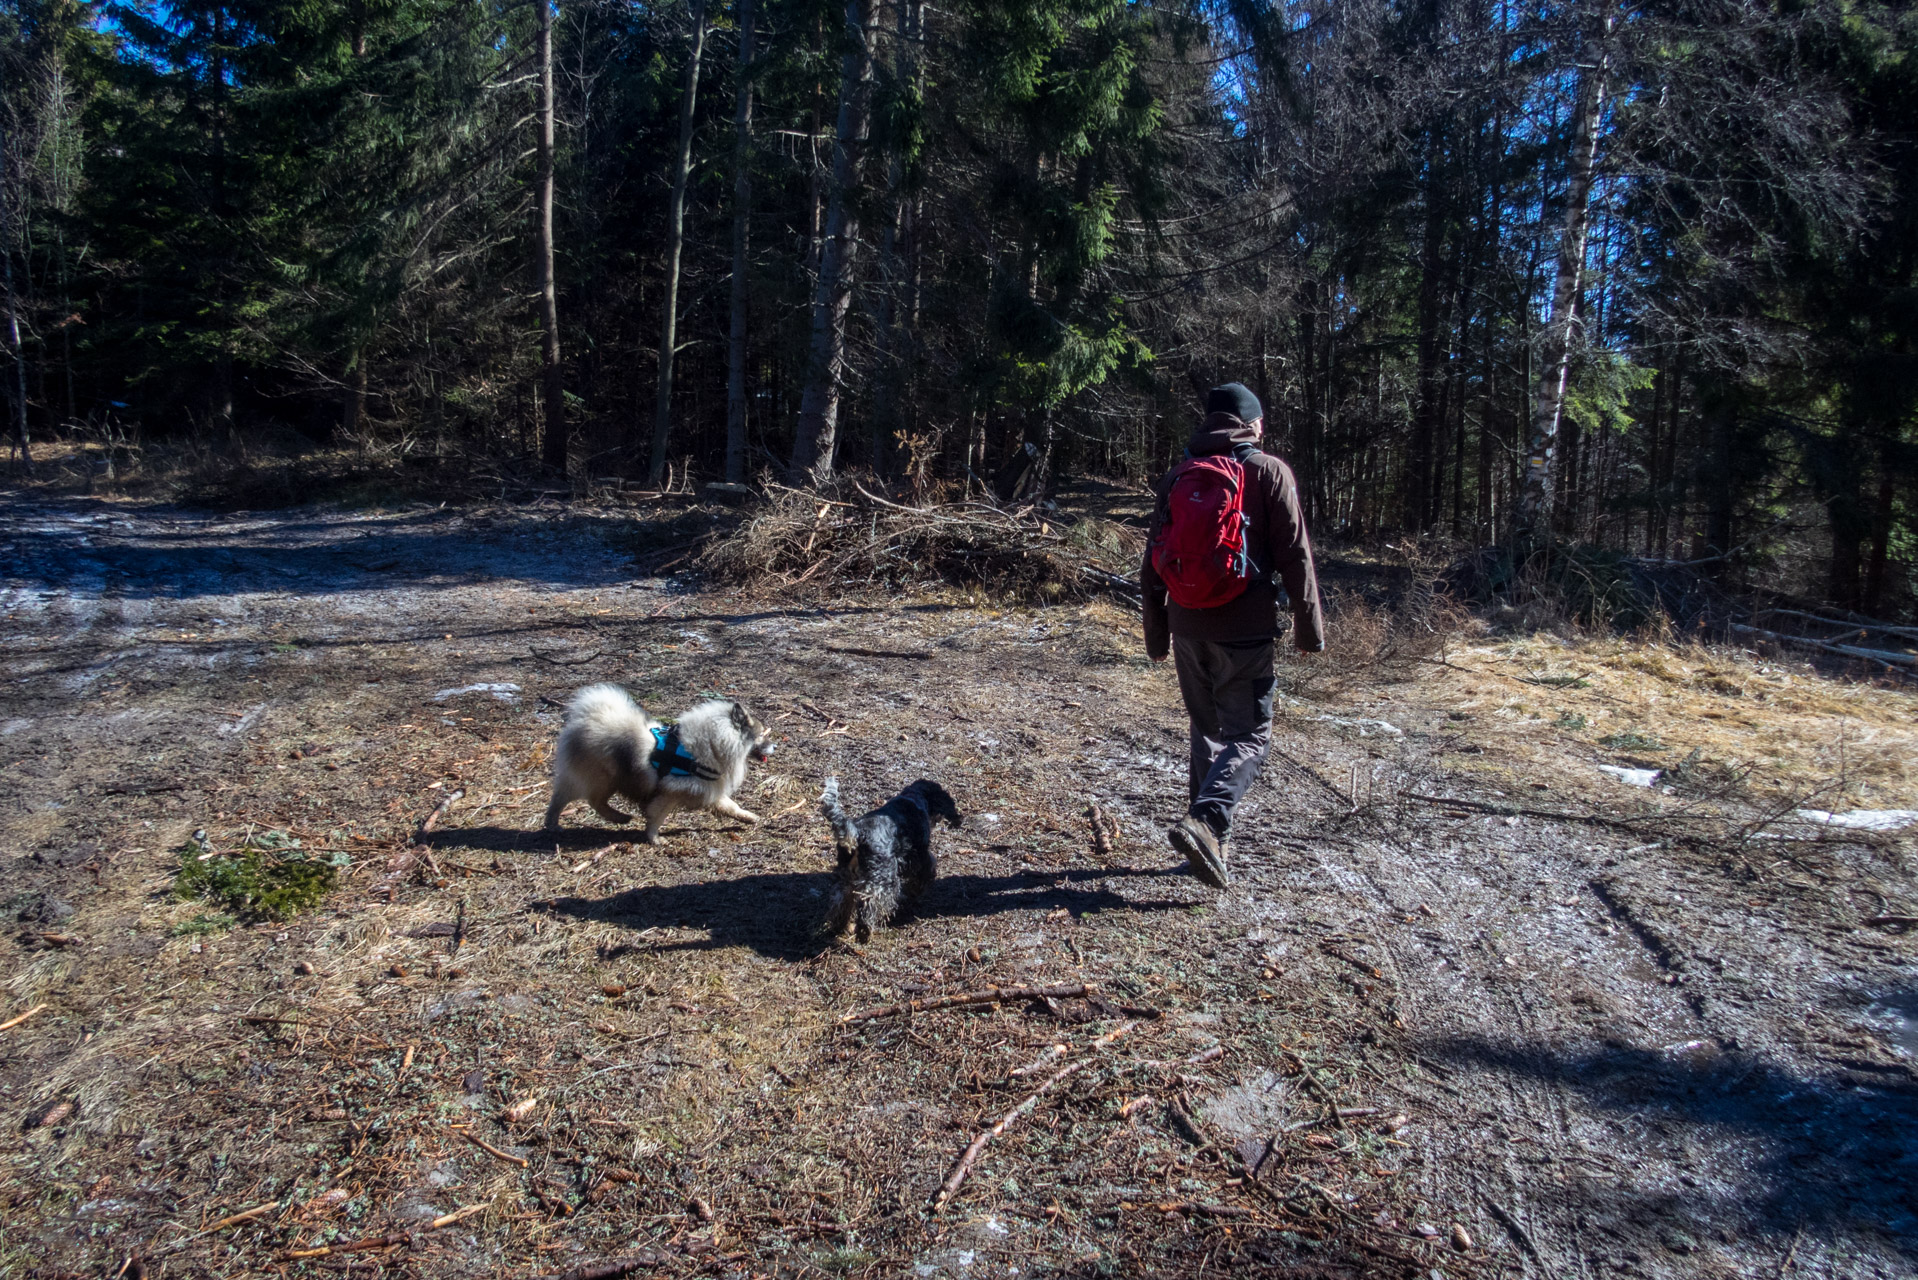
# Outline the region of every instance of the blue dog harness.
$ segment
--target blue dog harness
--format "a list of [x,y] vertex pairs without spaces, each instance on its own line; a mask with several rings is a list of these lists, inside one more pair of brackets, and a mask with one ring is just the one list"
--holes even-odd
[[680,743],[677,726],[655,726],[651,731],[655,740],[655,747],[649,763],[657,775],[662,779],[674,772],[707,780],[718,780],[719,774],[701,763]]

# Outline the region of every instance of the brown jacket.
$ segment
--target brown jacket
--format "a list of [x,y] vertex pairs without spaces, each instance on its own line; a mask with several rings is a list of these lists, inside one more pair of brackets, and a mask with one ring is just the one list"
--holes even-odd
[[1148,656],[1157,659],[1168,655],[1171,635],[1222,642],[1272,637],[1283,632],[1273,574],[1278,574],[1291,601],[1297,648],[1308,653],[1324,649],[1323,622],[1311,550],[1292,470],[1278,457],[1258,452],[1252,431],[1236,416],[1214,412],[1192,435],[1186,449],[1193,456],[1234,453],[1246,468],[1248,483],[1243,507],[1248,519],[1248,551],[1254,568],[1248,588],[1234,600],[1212,609],[1189,610],[1168,599],[1162,580],[1151,563],[1150,543],[1158,537],[1171,475],[1152,486],[1160,501],[1154,512],[1141,575],[1144,625]]

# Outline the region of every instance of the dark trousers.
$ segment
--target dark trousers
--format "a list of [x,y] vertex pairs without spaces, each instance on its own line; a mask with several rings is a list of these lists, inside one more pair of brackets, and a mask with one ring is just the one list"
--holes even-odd
[[1176,673],[1190,721],[1189,812],[1223,836],[1228,829],[1234,809],[1256,779],[1269,748],[1275,684],[1274,672],[1275,642],[1271,639],[1222,643],[1173,636],[1173,651]]

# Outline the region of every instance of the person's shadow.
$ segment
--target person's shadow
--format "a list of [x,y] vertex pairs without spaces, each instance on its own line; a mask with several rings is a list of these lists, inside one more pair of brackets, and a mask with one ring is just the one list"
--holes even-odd
[[[624,926],[639,934],[650,929],[697,929],[708,935],[697,939],[665,938],[649,944],[657,950],[702,950],[744,945],[769,958],[792,961],[811,958],[832,941],[819,930],[832,899],[834,879],[830,872],[752,874],[686,884],[641,886],[601,898],[570,896],[545,900],[534,905],[557,915]],[[1190,902],[1166,897],[1132,898],[1101,882],[1130,878],[1152,881],[1167,877],[1185,878],[1183,869],[1110,868],[999,876],[962,874],[939,878],[900,925],[907,929],[912,919],[946,916],[987,916],[1013,911],[1127,912],[1184,909]],[[649,945],[637,937],[634,946]]]

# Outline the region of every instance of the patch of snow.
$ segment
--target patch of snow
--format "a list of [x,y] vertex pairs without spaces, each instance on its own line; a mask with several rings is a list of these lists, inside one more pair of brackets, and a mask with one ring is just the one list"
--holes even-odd
[[1372,718],[1346,718],[1323,714],[1313,718],[1319,721],[1330,723],[1338,727],[1355,729],[1361,738],[1371,736],[1376,733],[1391,737],[1403,736],[1402,730],[1386,721]]
[[1918,821],[1918,810],[1858,810],[1836,813],[1811,809],[1794,810],[1794,816],[1802,820],[1827,826],[1878,831],[1898,830]]
[[463,687],[444,689],[434,694],[432,701],[439,702],[470,693],[487,693],[503,702],[516,702],[521,686],[514,683],[477,683]]
[[250,708],[239,717],[218,725],[217,732],[222,735],[235,735],[242,734],[252,727],[267,707],[264,703]]
[[1661,775],[1662,770],[1644,769],[1612,765],[1598,765],[1600,770],[1613,776],[1627,785],[1649,789]]

